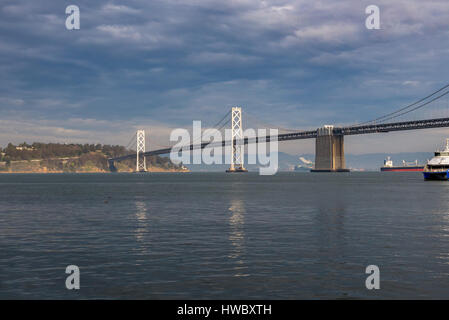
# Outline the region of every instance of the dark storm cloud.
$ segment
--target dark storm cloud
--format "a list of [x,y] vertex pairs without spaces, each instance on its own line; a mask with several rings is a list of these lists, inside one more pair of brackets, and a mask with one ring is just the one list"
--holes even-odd
[[[346,123],[370,119],[427,94],[447,82],[449,44],[449,8],[445,1],[314,1],[210,1],[206,0],[184,1],[167,0],[161,1],[16,1],[3,1],[0,11],[0,108],[3,124],[0,138],[2,143],[12,139],[32,139],[40,135],[46,139],[74,136],[78,139],[126,143],[127,137],[121,138],[135,126],[144,124],[156,127],[189,125],[193,119],[202,119],[209,123],[221,117],[233,105],[242,105],[250,114],[285,127],[313,127],[328,123]],[[76,31],[65,30],[65,7],[71,4],[79,5],[81,12],[81,29]],[[365,7],[372,3],[381,8],[381,30],[366,30],[365,25]],[[25,122],[32,136],[12,130],[21,121]]]

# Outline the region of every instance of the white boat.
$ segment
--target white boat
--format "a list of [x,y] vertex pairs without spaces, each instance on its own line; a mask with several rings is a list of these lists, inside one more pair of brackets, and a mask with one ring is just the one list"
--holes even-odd
[[423,173],[426,180],[449,180],[449,139],[446,139],[446,144],[445,149],[441,151],[437,150],[434,157],[430,160],[429,160],[424,168]]

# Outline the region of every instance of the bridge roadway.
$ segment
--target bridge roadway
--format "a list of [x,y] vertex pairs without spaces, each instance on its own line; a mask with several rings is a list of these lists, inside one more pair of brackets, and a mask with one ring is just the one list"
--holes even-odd
[[[333,127],[333,135],[354,135],[376,133],[384,133],[392,131],[400,131],[422,129],[445,127],[449,127],[449,118],[439,118],[435,119],[421,120],[390,123],[375,124],[341,127]],[[317,138],[317,130],[310,130],[308,131],[300,131],[291,133],[279,134],[277,137],[278,141],[282,141]],[[199,144],[192,144],[184,148],[191,150],[202,149],[208,147],[214,147],[230,145],[230,141],[223,141],[211,143],[207,142]],[[172,148],[165,148],[142,153],[146,156],[168,154],[171,152]],[[261,140],[270,141],[270,136],[261,138],[244,138],[244,144],[258,143]],[[135,153],[127,155],[108,159],[110,161],[120,161],[137,157]]]

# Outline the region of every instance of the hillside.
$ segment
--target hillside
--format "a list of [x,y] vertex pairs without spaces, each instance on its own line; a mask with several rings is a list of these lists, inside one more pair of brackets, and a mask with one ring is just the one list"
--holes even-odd
[[[0,173],[42,173],[79,172],[110,172],[107,159],[132,153],[133,152],[121,146],[116,145],[86,144],[35,143],[31,144],[23,143],[17,146],[10,143],[5,149],[0,148]],[[171,162],[169,158],[157,156],[152,156],[146,158],[148,171],[159,172],[169,172],[184,171],[182,167]],[[117,172],[131,172],[135,171],[135,160],[130,159],[116,164]]]

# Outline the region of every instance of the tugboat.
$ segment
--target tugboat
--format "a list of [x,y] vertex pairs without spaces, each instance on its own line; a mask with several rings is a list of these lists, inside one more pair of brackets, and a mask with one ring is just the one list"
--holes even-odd
[[423,171],[424,178],[427,180],[449,180],[449,139],[446,139],[446,145],[444,150],[442,151],[437,150],[434,157],[428,161]]

